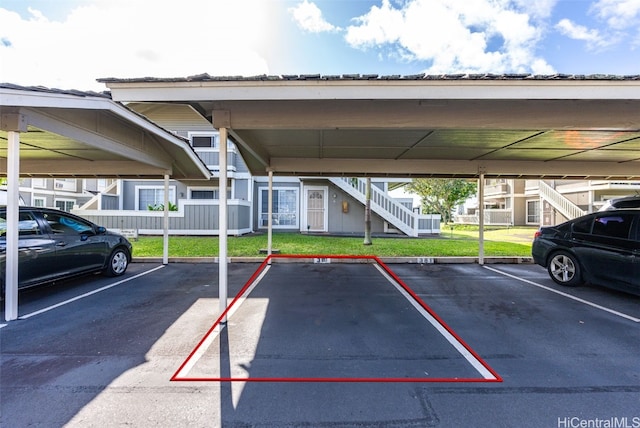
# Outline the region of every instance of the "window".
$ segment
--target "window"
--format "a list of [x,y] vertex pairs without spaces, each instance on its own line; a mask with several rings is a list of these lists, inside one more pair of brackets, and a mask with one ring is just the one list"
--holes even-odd
[[[42,234],[35,219],[31,213],[27,212],[19,212],[18,224],[19,236],[38,235]],[[0,219],[0,236],[5,236],[7,228],[6,216],[6,212],[1,214]]]
[[[140,186],[137,189],[137,201],[136,205],[138,210],[147,210],[151,207],[157,207],[164,204],[164,187]],[[176,191],[175,186],[169,186],[169,203],[176,204]]]
[[45,207],[45,198],[43,197],[35,197],[35,195],[32,199],[32,202],[34,207]]
[[40,178],[33,178],[31,179],[32,187],[35,188],[46,188],[46,179]]
[[[219,149],[219,134],[201,133],[190,133],[189,136],[191,143],[192,147],[202,149]],[[233,142],[227,139],[227,150],[235,150],[235,146]]]
[[54,189],[56,190],[71,191],[75,192],[77,187],[76,180],[74,179],[55,179],[54,182]]
[[[219,188],[215,187],[205,187],[203,188],[192,188],[189,190],[190,194],[190,199],[195,200],[219,200]],[[227,187],[227,198],[230,199],[232,198],[232,194],[231,187]]]
[[83,221],[62,214],[54,213],[46,213],[43,217],[45,221],[49,226],[54,234],[80,234],[84,232],[93,232],[93,227],[89,224]]
[[580,233],[591,233],[591,226],[593,221],[591,217],[588,218],[580,221],[575,222],[572,227],[573,231],[573,232]]
[[103,191],[115,180],[105,179],[97,179],[96,185],[97,191]]
[[213,135],[193,135],[191,138],[193,148],[216,148],[216,142],[217,136]]
[[76,202],[75,200],[61,199],[56,199],[54,202],[55,207],[60,210],[70,212],[73,208]]
[[593,227],[593,234],[617,238],[628,239],[633,217],[631,214],[622,214],[618,215],[610,215],[598,217],[595,219]]
[[213,190],[192,190],[191,193],[191,199],[201,200],[210,199],[217,199],[218,195],[218,192]]
[[527,210],[527,224],[540,224],[540,200],[531,200],[527,202],[526,208]]
[[[299,228],[298,213],[298,208],[299,204],[298,199],[298,188],[281,188],[279,189],[273,189],[273,205],[272,209],[273,219],[273,228]],[[261,189],[260,196],[260,227],[268,227],[268,189]]]

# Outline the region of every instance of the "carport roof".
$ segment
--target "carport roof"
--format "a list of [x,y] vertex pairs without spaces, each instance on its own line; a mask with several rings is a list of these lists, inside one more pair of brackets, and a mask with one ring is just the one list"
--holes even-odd
[[20,175],[35,177],[108,177],[131,178],[158,178],[166,174],[176,179],[209,179],[212,174],[192,149],[188,141],[158,126],[120,103],[113,101],[108,93],[102,93],[62,90],[39,87],[25,87],[4,83],[0,83],[0,111],[2,115],[2,124],[0,132],[0,174],[7,174],[7,132],[21,128],[20,141]]
[[183,78],[104,78],[99,80],[108,86],[115,100],[142,102],[174,102],[190,105],[218,128],[225,127],[236,142],[253,175],[264,175],[270,170],[279,175],[330,176],[450,177],[476,177],[482,172],[488,177],[528,178],[527,177],[640,180],[640,76],[578,75],[539,76],[514,74],[506,75],[379,76],[375,75],[344,75],[338,76],[304,75],[219,77],[204,74]]

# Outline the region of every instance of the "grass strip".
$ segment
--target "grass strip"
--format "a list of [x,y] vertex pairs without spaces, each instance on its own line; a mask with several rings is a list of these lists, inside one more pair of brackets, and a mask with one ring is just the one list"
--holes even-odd
[[[373,238],[373,245],[364,246],[362,237],[346,237],[310,235],[295,233],[273,233],[273,248],[279,250],[281,254],[328,254],[375,255],[383,257],[420,257],[477,256],[479,252],[478,231],[447,231],[443,230],[439,237],[413,238],[397,237]],[[531,256],[531,240],[534,230],[526,227],[526,230],[514,229],[507,231],[485,231],[484,256],[503,256],[526,257]],[[182,236],[169,236],[169,257],[218,257],[218,237]],[[267,248],[267,234],[254,234],[237,237],[228,237],[228,257],[254,257],[260,255],[260,250]],[[134,249],[134,257],[162,257],[163,241],[160,236],[143,236],[132,242]]]

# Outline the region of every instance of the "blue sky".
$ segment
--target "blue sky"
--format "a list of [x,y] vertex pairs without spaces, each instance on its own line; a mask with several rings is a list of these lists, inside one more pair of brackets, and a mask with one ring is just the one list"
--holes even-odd
[[153,0],[0,0],[0,81],[26,85],[38,85],[65,89],[102,90],[106,87],[94,80],[103,77],[183,77],[203,73],[212,75],[355,74],[395,75],[473,73],[592,74],[640,75],[640,0]]

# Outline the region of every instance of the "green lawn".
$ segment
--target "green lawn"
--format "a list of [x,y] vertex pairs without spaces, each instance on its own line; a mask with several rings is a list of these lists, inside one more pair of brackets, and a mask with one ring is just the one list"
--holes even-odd
[[[281,254],[323,254],[374,255],[386,257],[407,257],[411,256],[430,257],[461,256],[478,256],[479,249],[477,228],[458,227],[453,230],[444,225],[440,236],[421,238],[373,238],[373,245],[364,246],[362,237],[345,237],[306,235],[295,233],[273,233],[273,248],[279,250]],[[501,229],[485,230],[485,256],[509,256],[528,257],[531,253],[531,242],[535,228],[503,228]],[[218,256],[218,237],[209,237],[171,236],[169,240],[169,257],[207,257]],[[260,250],[267,247],[267,234],[228,237],[228,257],[251,257],[260,256]],[[133,244],[135,257],[161,257],[163,249],[162,237],[151,236],[138,238]]]

